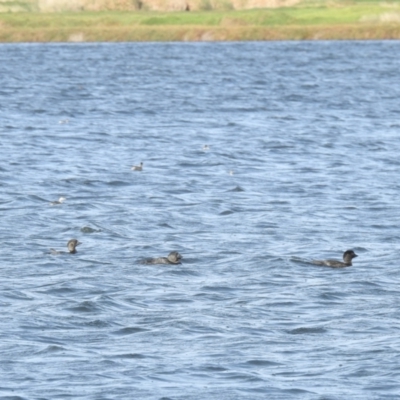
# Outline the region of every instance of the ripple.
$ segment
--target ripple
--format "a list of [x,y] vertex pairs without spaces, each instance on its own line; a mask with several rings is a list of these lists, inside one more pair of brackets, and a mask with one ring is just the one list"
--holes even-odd
[[101,229],[97,229],[87,226],[83,226],[85,227],[80,228],[80,231],[83,233],[92,233],[101,232]]
[[283,364],[267,360],[259,359],[253,359],[255,360],[250,360],[246,362],[247,364],[255,366],[276,366],[281,365]]
[[148,331],[148,329],[137,327],[126,327],[113,332],[113,334],[120,336],[130,335],[132,334],[144,332]]
[[67,309],[75,313],[96,313],[100,311],[100,309],[94,302],[90,301],[84,301],[79,304],[79,305],[72,307],[71,307]]
[[115,358],[124,359],[134,359],[132,360],[139,359],[143,359],[147,358],[147,357],[141,354],[135,353],[130,353],[128,354],[122,354],[114,356]]
[[39,354],[49,354],[61,352],[65,351],[65,348],[62,346],[53,345],[49,345],[44,349],[36,353]]
[[222,216],[234,214],[234,211],[229,210],[225,210],[227,211],[224,211],[218,214]]
[[324,328],[314,327],[301,327],[299,328],[298,328],[288,331],[289,334],[297,335],[310,334],[316,334],[325,333],[328,331]]
[[246,191],[242,188],[243,187],[237,186],[236,187],[230,190],[227,191],[229,192],[242,192]]

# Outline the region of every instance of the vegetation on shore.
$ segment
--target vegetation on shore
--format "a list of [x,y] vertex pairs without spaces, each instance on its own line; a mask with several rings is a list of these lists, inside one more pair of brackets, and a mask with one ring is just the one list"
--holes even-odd
[[219,40],[231,41],[250,40],[304,40],[355,39],[400,39],[400,2],[361,1],[344,1],[331,4],[325,1],[303,2],[293,7],[247,10],[171,12],[166,13],[150,11],[112,12],[41,13],[0,13],[0,42],[76,42],[80,41],[95,42],[132,41],[196,41]]

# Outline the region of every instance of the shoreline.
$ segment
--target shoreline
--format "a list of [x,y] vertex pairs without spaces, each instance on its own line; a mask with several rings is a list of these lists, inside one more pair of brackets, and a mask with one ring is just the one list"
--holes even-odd
[[0,43],[72,42],[164,42],[233,41],[314,40],[400,40],[400,7],[389,12],[378,2],[372,7],[363,5],[337,8],[300,7],[221,12],[173,12],[169,13],[149,12],[87,12],[65,13],[0,13]]
[[189,28],[171,28],[167,30],[163,28],[137,28],[130,31],[126,30],[113,29],[106,32],[93,29],[78,29],[38,30],[14,31],[0,32],[0,43],[81,43],[122,42],[213,42],[268,41],[296,41],[307,40],[311,41],[338,40],[400,40],[400,27],[387,27],[378,29],[366,27],[362,29],[349,26],[337,28],[328,26],[323,28],[307,27],[290,27],[273,29],[269,28],[240,28],[236,29],[195,27]]

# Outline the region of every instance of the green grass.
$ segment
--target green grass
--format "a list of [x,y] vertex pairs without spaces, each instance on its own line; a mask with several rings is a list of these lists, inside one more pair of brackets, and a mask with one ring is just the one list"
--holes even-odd
[[[95,41],[136,40],[201,40],[209,31],[215,40],[264,40],[270,38],[302,38],[306,37],[317,38],[345,38],[349,35],[353,38],[386,38],[400,38],[400,0],[389,3],[374,0],[340,1],[306,0],[295,7],[274,9],[211,11],[172,12],[168,13],[143,11],[129,12],[88,12],[66,13],[0,13],[0,41],[68,41],[70,35],[82,33],[84,40]],[[387,22],[379,16],[391,14],[391,20]]]
[[32,12],[37,10],[37,6],[36,1],[32,0],[24,1],[6,1],[2,0],[4,1],[0,1],[0,12],[9,12],[7,11],[19,12],[23,11],[28,12]]
[[113,26],[146,25],[153,26],[180,25],[217,26],[226,18],[249,25],[258,26],[335,24],[358,23],[364,16],[376,16],[386,12],[400,12],[400,1],[394,2],[392,7],[385,5],[391,3],[386,3],[369,0],[359,0],[355,3],[347,6],[327,7],[325,1],[320,5],[314,3],[288,8],[229,11],[211,11],[177,12],[166,13],[145,11],[129,12],[101,12],[53,13],[49,14],[33,13],[0,13],[0,21],[7,26],[33,28],[31,27],[70,26]]
[[212,12],[190,12],[167,13],[154,15],[153,13],[148,16],[143,16],[139,23],[142,25],[157,25],[161,26],[170,25],[189,25],[210,26],[214,26],[219,25],[221,20],[222,16],[230,13],[228,12],[223,13],[219,11]]

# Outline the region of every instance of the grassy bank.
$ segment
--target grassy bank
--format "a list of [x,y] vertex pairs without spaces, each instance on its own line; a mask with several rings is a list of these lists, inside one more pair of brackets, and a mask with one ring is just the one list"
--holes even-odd
[[53,13],[49,14],[37,13],[0,13],[0,42],[19,42],[136,41],[150,41],[261,40],[370,39],[400,39],[400,2],[385,2],[363,1],[329,4],[321,1],[312,3],[302,3],[296,7],[239,11],[207,11],[162,13],[145,11],[127,12],[101,12]]

